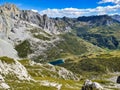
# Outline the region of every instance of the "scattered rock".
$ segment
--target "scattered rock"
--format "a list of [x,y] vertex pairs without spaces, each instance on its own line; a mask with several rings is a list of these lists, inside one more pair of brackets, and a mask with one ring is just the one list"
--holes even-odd
[[84,83],[83,87],[82,85],[82,90],[103,90],[103,88],[100,84],[96,82],[92,82],[92,81],[87,79]]
[[10,89],[10,86],[8,85],[4,82],[0,83],[0,88],[5,89]]
[[0,75],[0,89],[10,89],[10,86],[6,83],[5,82],[4,77],[3,79],[2,75]]
[[93,89],[96,90],[94,89],[99,90],[103,90],[103,88],[99,83],[95,82],[93,82],[92,85]]
[[61,84],[54,82],[45,81],[41,81],[41,83],[43,86],[56,87],[58,89],[56,90],[61,90],[62,84]]
[[120,85],[120,76],[118,76],[117,80],[117,84],[118,82]]

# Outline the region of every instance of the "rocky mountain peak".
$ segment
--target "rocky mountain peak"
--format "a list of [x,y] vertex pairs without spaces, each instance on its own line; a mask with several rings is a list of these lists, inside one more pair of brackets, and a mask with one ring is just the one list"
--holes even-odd
[[8,3],[5,4],[0,7],[0,13],[11,17],[11,18],[15,18],[15,16],[18,17],[19,13],[20,10],[18,9],[16,5]]

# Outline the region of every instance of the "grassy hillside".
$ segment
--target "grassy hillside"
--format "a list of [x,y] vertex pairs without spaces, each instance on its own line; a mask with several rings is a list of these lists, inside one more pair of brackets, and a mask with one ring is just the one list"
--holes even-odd
[[119,49],[120,38],[119,33],[120,35],[120,28],[118,24],[113,24],[115,25],[105,26],[101,26],[91,27],[91,28],[87,26],[85,27],[79,28],[79,26],[76,30],[78,36],[86,40],[91,43],[93,43],[93,44],[103,48],[114,49]]
[[[12,89],[19,90],[34,90],[32,89],[37,90],[58,90],[57,87],[57,86],[61,85],[61,89],[59,90],[80,90],[83,83],[83,81],[76,80],[72,80],[74,79],[67,77],[69,78],[64,78],[60,76],[59,75],[60,71],[58,71],[62,68],[56,66],[56,67],[49,65],[45,64],[41,65],[43,64],[32,64],[32,62],[26,59],[27,60],[20,60],[19,62],[23,65],[24,65],[28,72],[34,80],[26,81],[28,80],[19,80],[18,78],[11,74],[9,76],[9,74],[5,76],[5,80],[7,84],[11,87],[10,90],[14,90]],[[55,72],[54,70],[55,68]]]
[[[45,62],[43,63],[55,60],[60,58],[64,58],[65,59],[71,55],[74,56],[74,55],[78,55],[78,56],[86,53],[90,53],[103,51],[102,49],[96,46],[95,46],[90,43],[89,43],[78,37],[73,33],[67,33],[59,35],[59,38],[62,39],[58,42],[55,42],[53,46],[51,44],[51,47],[48,47],[46,51],[43,52],[46,54],[46,57],[42,55],[38,56],[36,59],[33,59],[37,62]],[[43,59],[43,61],[38,61],[39,58]]]
[[[8,90],[34,90],[32,89],[37,90],[58,90],[58,88],[62,88],[59,90],[80,90],[82,86],[83,82],[78,79],[74,80],[74,77],[78,77],[74,75],[76,74],[71,74],[71,72],[67,70],[57,66],[53,66],[48,64],[40,64],[33,62],[30,61],[30,60],[24,59],[26,60],[20,60],[19,62],[23,65],[24,65],[28,72],[28,73],[32,79],[26,80],[21,80],[13,73],[15,72],[1,74],[4,72],[0,72],[0,74],[3,78],[4,76],[5,83],[7,83],[10,87],[10,89]],[[2,67],[0,67],[0,70],[5,64],[6,68],[7,66],[11,68],[10,69],[11,71],[12,67],[16,67],[14,66],[15,62],[14,64],[14,59],[13,59],[6,57],[0,57],[0,61],[3,62]],[[0,90],[3,90],[5,89],[2,89],[0,86]],[[9,71],[9,69],[6,69],[6,71]],[[21,68],[21,70],[23,69],[25,68]],[[23,72],[24,74],[24,69]],[[1,85],[1,81],[0,83]]]
[[82,75],[90,77],[97,76],[105,74],[108,74],[110,72],[120,72],[120,66],[119,68],[120,60],[120,55],[119,57],[120,51],[111,51],[102,53],[95,54],[91,54],[83,55],[76,59],[78,60],[75,62],[74,63],[74,58],[70,59],[67,59],[65,63],[60,66],[62,66],[76,73],[78,73]]
[[28,54],[32,53],[30,42],[27,40],[26,40],[21,43],[17,45],[16,45],[15,49],[17,50],[19,58],[20,57],[25,58],[29,55]]

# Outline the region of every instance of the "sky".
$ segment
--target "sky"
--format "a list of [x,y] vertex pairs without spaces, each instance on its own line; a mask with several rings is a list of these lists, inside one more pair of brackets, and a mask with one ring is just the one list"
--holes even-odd
[[7,3],[5,2],[16,4],[20,9],[24,9],[31,10],[35,12],[38,12],[43,15],[43,14],[47,14],[50,17],[64,17],[62,16],[71,17],[87,16],[94,15],[102,15],[107,14],[111,15],[116,14],[120,14],[120,0],[0,0],[0,4]]

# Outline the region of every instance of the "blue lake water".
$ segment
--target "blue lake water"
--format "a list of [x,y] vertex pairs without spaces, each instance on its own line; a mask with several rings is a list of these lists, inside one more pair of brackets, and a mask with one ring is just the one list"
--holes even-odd
[[65,63],[64,62],[64,60],[60,59],[55,61],[49,62],[49,63],[53,65],[57,65]]

